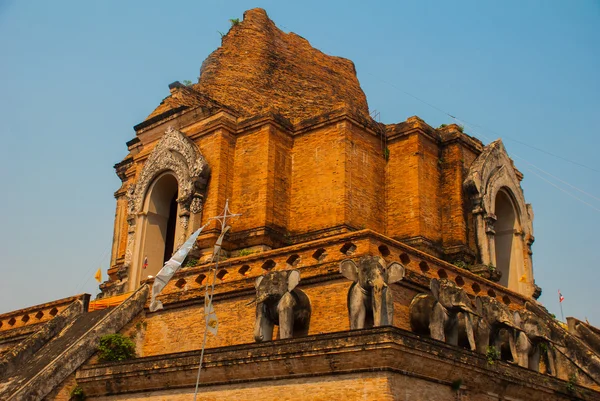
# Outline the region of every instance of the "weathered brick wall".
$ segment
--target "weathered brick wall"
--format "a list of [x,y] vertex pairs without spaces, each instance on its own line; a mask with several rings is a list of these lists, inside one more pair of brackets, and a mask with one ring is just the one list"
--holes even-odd
[[326,126],[295,137],[292,152],[292,184],[291,191],[289,228],[292,234],[323,229],[343,224],[345,211],[344,203],[345,197],[345,135],[342,124],[338,123]]
[[[195,350],[201,348],[204,330],[203,313],[203,303],[161,311],[156,313],[146,313],[138,316],[121,331],[135,339],[139,357]],[[310,298],[312,313],[308,335],[340,331],[349,329],[347,306],[347,293],[351,283],[347,280],[343,279],[299,287]],[[255,304],[247,305],[255,298],[252,296],[243,297],[215,302],[214,306],[219,322],[219,334],[216,338],[208,334],[207,348],[235,345],[254,342]],[[396,313],[400,319],[405,318],[402,314],[404,308],[399,308]],[[277,326],[273,336],[278,337]],[[397,325],[404,328],[407,324]]]
[[285,235],[288,229],[291,192],[292,172],[292,152],[293,140],[289,134],[274,126],[269,126],[268,172],[267,177],[267,197],[266,201],[267,225],[271,226],[281,232]]
[[368,228],[381,233],[385,232],[385,159],[383,154],[381,138],[346,121],[344,128],[347,134],[345,152],[345,174],[346,198],[345,223],[356,228]]
[[389,160],[386,166],[387,236],[397,239],[413,237],[419,232],[420,218],[421,198],[418,191],[419,187],[419,140],[417,134],[409,134],[387,144],[390,152]]
[[440,161],[442,171],[440,195],[444,200],[442,208],[442,223],[444,228],[441,232],[444,247],[448,247],[460,245],[465,245],[467,236],[467,229],[465,217],[466,209],[464,206],[464,199],[462,186],[464,179],[464,173],[463,169],[464,159],[464,149],[456,142],[455,142],[443,148],[442,155]]
[[419,196],[420,212],[419,226],[416,230],[413,227],[413,236],[423,236],[437,244],[441,243],[441,205],[448,200],[441,197],[439,189],[441,165],[439,144],[431,137],[424,135],[419,135],[419,166],[418,170],[419,178],[418,186]]
[[[219,215],[226,200],[232,197],[233,186],[235,151],[235,138],[228,130],[221,128],[199,138],[196,142],[202,154],[205,158],[211,170],[210,184],[208,185],[203,212],[203,225],[209,217]],[[217,226],[214,222],[209,228]]]
[[[265,400],[289,401],[294,400],[330,400],[334,399],[367,400],[396,400],[390,393],[389,378],[386,373],[359,373],[338,376],[290,379],[267,382],[262,382],[235,384],[224,386],[213,386],[201,388],[197,400],[252,400],[256,399]],[[146,393],[128,394],[116,396],[93,398],[98,401],[109,400],[120,400],[187,401],[193,398],[194,389],[185,389]]]
[[[197,400],[250,400],[254,399],[280,401],[304,400],[321,401],[337,400],[400,401],[448,401],[452,400],[471,401],[495,401],[501,399],[498,395],[486,394],[485,390],[470,391],[466,390],[455,391],[449,385],[389,372],[369,372],[317,377],[302,378],[255,382],[216,386],[200,387]],[[164,401],[186,401],[193,398],[194,388],[180,389],[117,395],[106,397],[93,397],[97,401],[111,400],[134,401],[141,400]],[[523,401],[526,399],[510,398],[516,401]]]
[[[267,217],[267,207],[268,181],[273,170],[269,168],[269,156],[270,128],[266,125],[236,137],[232,175],[233,179],[230,183],[232,194],[230,208],[236,213],[242,214],[235,222],[235,231],[242,231],[266,225]],[[205,218],[216,214],[209,214],[208,210],[204,214]]]

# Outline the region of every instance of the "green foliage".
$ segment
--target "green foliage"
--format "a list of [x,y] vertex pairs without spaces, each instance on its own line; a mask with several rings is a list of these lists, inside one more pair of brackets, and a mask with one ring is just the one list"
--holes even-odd
[[458,125],[458,129],[459,131],[464,133],[464,126],[460,125]]
[[555,314],[551,313],[550,312],[550,316],[554,319],[556,320],[557,319]]
[[193,85],[193,82],[190,80],[183,80],[182,82],[185,86],[189,86]]
[[453,265],[459,268],[463,269],[467,269],[468,265],[467,263],[462,260],[457,260],[453,262]]
[[566,386],[566,391],[570,394],[575,394],[576,388],[575,390],[575,386],[577,383],[577,377],[574,373],[570,375],[569,376],[568,382]]
[[487,265],[488,268],[490,272],[494,272],[496,269],[496,267],[492,264],[491,263]]
[[548,351],[548,345],[545,343],[540,343],[539,346],[542,353],[546,354]]
[[85,400],[86,398],[85,394],[82,388],[78,385],[75,385],[77,386],[73,388],[70,393],[70,400],[74,400],[78,401]]
[[145,330],[147,327],[147,322],[145,321],[138,321],[135,326],[135,327],[137,331],[141,331],[143,329]]
[[243,249],[239,252],[239,256],[247,256],[253,254],[254,252],[248,249]]
[[225,35],[226,34],[220,31],[216,31],[220,34],[220,36],[222,39]]
[[447,126],[447,124],[442,124],[438,127],[441,128],[443,128]]
[[101,361],[120,361],[130,359],[136,357],[135,344],[129,337],[124,336],[119,333],[106,335],[100,338],[99,346],[98,347],[99,357]]
[[189,259],[188,257],[182,266],[183,267],[193,267],[198,265],[198,259],[196,258],[190,257]]
[[234,18],[236,19],[229,19],[229,21],[231,25],[231,27],[237,26],[240,22],[239,18]]
[[493,365],[496,360],[500,359],[500,352],[493,346],[488,346],[487,349],[486,355],[487,361],[489,365]]
[[386,161],[388,161],[390,156],[390,151],[388,147],[386,147],[383,152],[383,155]]
[[440,166],[444,164],[445,163],[445,159],[443,158],[439,158],[438,161],[438,165]]
[[457,379],[451,383],[451,387],[453,391],[458,391],[462,385],[463,382],[462,379]]

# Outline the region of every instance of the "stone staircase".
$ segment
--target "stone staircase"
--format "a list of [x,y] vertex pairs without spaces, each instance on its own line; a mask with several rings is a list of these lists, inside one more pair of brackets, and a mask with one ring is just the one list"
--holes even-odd
[[[41,400],[96,352],[96,347],[101,336],[117,332],[143,309],[149,293],[149,286],[143,285],[120,305],[114,308],[76,314],[68,319],[57,334],[49,335],[58,330],[48,330],[53,321],[49,321],[37,332],[33,334],[0,358],[0,400]],[[82,306],[72,305],[70,313],[74,314],[72,310]]]

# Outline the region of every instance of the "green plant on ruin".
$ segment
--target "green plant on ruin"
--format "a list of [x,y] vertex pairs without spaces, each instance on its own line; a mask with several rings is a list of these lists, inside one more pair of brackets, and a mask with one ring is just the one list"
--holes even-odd
[[572,373],[574,374],[569,375],[568,381],[566,386],[566,390],[569,394],[574,395],[576,390],[575,386],[577,383],[577,378],[576,374]]
[[458,380],[454,380],[451,384],[451,389],[456,392],[459,391],[462,385],[463,381],[462,379],[456,379]]
[[238,256],[242,257],[243,256],[247,256],[253,254],[254,252],[248,249],[243,249],[239,252]]
[[135,328],[137,331],[141,331],[143,329],[145,330],[147,327],[147,322],[145,321],[138,321],[135,326]]
[[466,269],[468,268],[468,264],[462,260],[457,260],[453,262],[453,265],[457,267],[462,269]]
[[229,21],[231,25],[231,27],[237,26],[240,22],[239,18],[234,18],[236,19],[229,19]]
[[390,155],[390,151],[388,147],[386,147],[383,152],[384,159],[387,161],[389,160]]
[[492,274],[496,269],[496,267],[492,264],[491,263],[487,265],[487,267]]
[[98,345],[99,359],[102,361],[120,361],[134,358],[136,356],[135,345],[131,339],[119,333],[114,334],[109,334],[101,337]]
[[197,258],[189,257],[191,258],[186,258],[186,260],[182,266],[183,267],[193,267],[198,265],[198,260]]
[[464,133],[464,126],[460,125],[458,125],[458,130],[463,133]]
[[439,158],[438,161],[438,165],[441,166],[445,163],[445,159],[443,158]]
[[82,388],[78,385],[77,385],[71,390],[70,395],[70,400],[78,401],[85,400],[86,398],[85,394]]
[[182,82],[185,86],[189,86],[193,85],[193,82],[190,80],[183,80]]
[[221,39],[225,36],[225,33],[222,32],[217,30],[217,31],[220,35]]
[[443,128],[447,126],[447,124],[442,124],[437,128]]
[[500,352],[493,346],[489,346],[487,347],[486,356],[487,362],[490,366],[494,364],[496,360],[500,359]]

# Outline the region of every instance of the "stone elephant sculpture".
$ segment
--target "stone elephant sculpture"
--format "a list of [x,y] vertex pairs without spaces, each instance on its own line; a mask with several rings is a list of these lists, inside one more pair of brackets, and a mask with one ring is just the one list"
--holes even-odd
[[393,324],[393,296],[390,284],[400,281],[404,277],[405,269],[400,263],[394,262],[386,266],[386,262],[382,258],[375,256],[365,256],[360,259],[358,264],[349,259],[340,262],[340,273],[348,279],[354,281],[348,292],[347,302],[351,329],[360,329],[371,326],[375,327]]
[[414,332],[422,334],[428,334],[434,339],[453,345],[459,345],[459,336],[466,339],[464,346],[472,350],[476,348],[473,325],[473,317],[476,313],[472,306],[472,302],[464,290],[448,279],[432,279],[430,283],[431,294],[417,294],[413,299],[409,307],[409,315],[411,327]]
[[502,359],[517,361],[518,357],[516,347],[516,337],[521,330],[514,320],[514,315],[505,304],[500,303],[497,299],[488,296],[478,297],[475,300],[475,305],[478,316],[475,320],[475,325],[476,348],[479,353],[486,354],[489,346],[495,347]]
[[516,333],[516,342],[517,362],[520,366],[529,368],[535,371],[539,371],[540,359],[544,357],[544,361],[547,368],[547,373],[556,375],[554,355],[551,345],[551,330],[547,323],[538,315],[528,310],[521,310],[514,312],[515,324],[523,330]]
[[311,312],[310,301],[304,292],[296,288],[300,280],[300,273],[296,270],[270,272],[257,278],[255,283],[256,291],[256,317],[254,329],[255,342],[269,341],[273,339],[273,333],[274,325],[279,325],[279,339],[285,339],[300,335],[307,335]]

